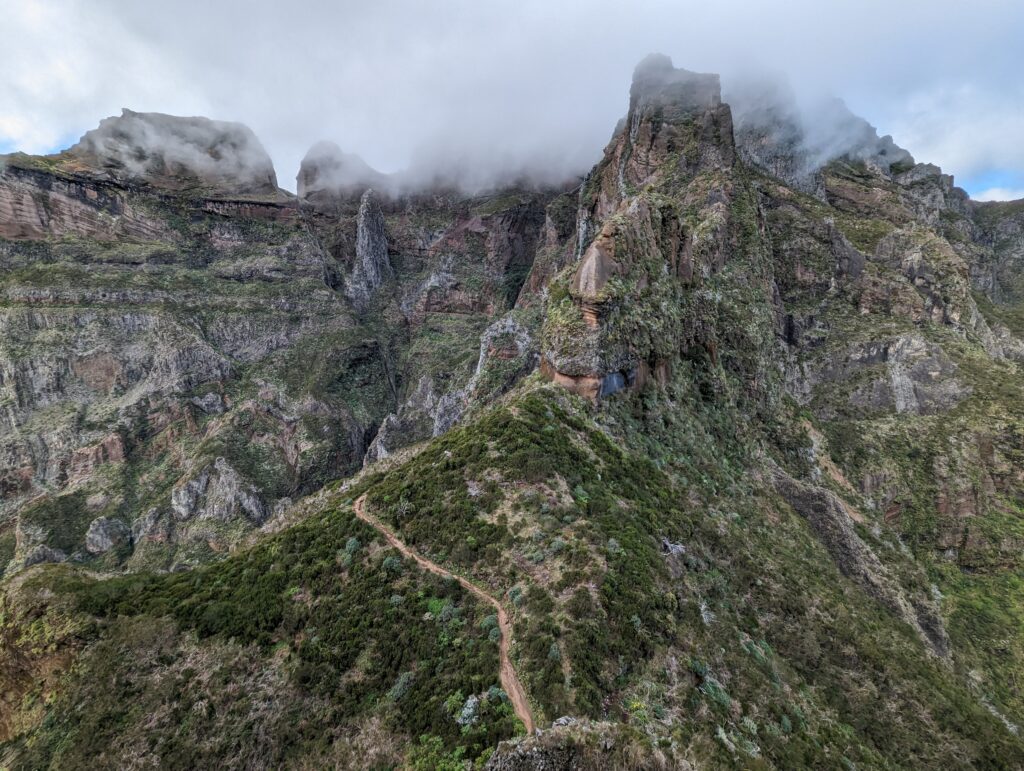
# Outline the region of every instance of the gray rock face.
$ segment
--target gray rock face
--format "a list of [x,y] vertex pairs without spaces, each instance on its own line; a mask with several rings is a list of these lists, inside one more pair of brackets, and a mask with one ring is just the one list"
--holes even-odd
[[999,303],[1014,303],[1024,300],[1024,201],[972,203],[973,217],[978,226],[980,239],[987,244],[991,244],[991,253],[971,264],[971,280],[973,285],[993,301]]
[[[395,449],[445,433],[462,419],[469,405],[475,400],[481,403],[507,390],[513,383],[537,367],[538,357],[531,336],[526,328],[509,315],[493,322],[481,335],[476,369],[464,385],[440,394],[433,380],[427,376],[421,377],[413,391],[396,412],[386,416],[365,455],[364,464],[369,464],[387,457]],[[502,370],[499,377],[491,377],[492,371],[498,368]],[[485,380],[496,381],[488,383],[486,394],[481,392]]]
[[133,542],[137,544],[143,540],[147,540],[159,543],[169,542],[173,536],[173,520],[156,507],[149,509],[134,521],[131,529]]
[[93,554],[101,554],[126,544],[130,544],[132,539],[132,531],[122,520],[114,518],[100,517],[92,521],[87,532],[85,542],[87,551]]
[[373,190],[369,189],[364,192],[361,198],[357,222],[356,255],[355,265],[347,286],[348,294],[358,309],[364,310],[375,292],[383,283],[393,275],[388,255],[388,240],[385,222],[379,203]]
[[560,747],[534,748],[516,747],[494,754],[485,767],[489,771],[583,771],[586,767],[572,748]]
[[192,518],[196,513],[199,507],[199,501],[204,494],[209,483],[210,474],[208,468],[175,488],[171,494],[171,506],[176,517],[180,520],[186,520]]
[[232,466],[223,458],[217,458],[212,467],[207,467],[172,491],[171,505],[176,519],[183,522],[193,519],[210,519],[227,522],[243,518],[255,526],[261,525],[270,515],[270,509],[253,485],[246,483]]
[[[850,406],[870,411],[918,414],[935,414],[949,410],[971,393],[970,388],[956,377],[957,367],[939,345],[929,342],[917,334],[906,334],[887,341],[875,341],[852,346],[844,352],[824,353],[792,370],[789,375],[791,395],[803,404],[813,404],[816,388],[845,388]],[[833,417],[834,399],[830,399],[819,415],[824,419]]]
[[193,397],[190,402],[207,414],[216,415],[222,414],[225,410],[224,401],[220,394],[213,392],[209,392],[200,397]]
[[898,413],[929,414],[949,409],[970,393],[970,389],[960,384],[954,376],[957,368],[940,347],[929,343],[916,335],[907,335],[898,339],[888,352],[887,365],[894,409]]
[[933,321],[963,328],[973,328],[983,322],[978,315],[976,305],[971,296],[967,264],[945,239],[923,236],[914,229],[895,231],[881,240],[876,248],[875,259],[900,272],[909,280],[923,300],[922,313]]
[[677,769],[681,771],[690,771],[691,767],[685,760],[670,765],[662,754],[655,752],[638,752],[620,726],[609,722],[598,723],[566,716],[556,720],[550,729],[537,730],[534,734],[501,743],[484,767],[488,771],[590,771],[594,769]]
[[[893,174],[893,179],[900,187],[900,195],[904,204],[913,211],[915,219],[937,228],[944,226],[959,230],[963,239],[973,239],[977,236],[973,223],[969,223],[970,203],[967,193],[954,185],[954,177],[942,172],[941,168],[932,164],[918,163],[905,172]],[[949,217],[950,213],[956,215],[960,219]]]
[[23,563],[23,567],[29,567],[33,565],[44,563],[56,563],[65,562],[68,558],[66,554],[61,550],[44,545],[38,545],[31,550],[25,557]]
[[439,398],[435,392],[433,380],[427,376],[422,376],[416,387],[395,413],[389,414],[382,423],[375,437],[368,447],[364,460],[368,464],[385,458],[396,449],[432,436],[438,410]]

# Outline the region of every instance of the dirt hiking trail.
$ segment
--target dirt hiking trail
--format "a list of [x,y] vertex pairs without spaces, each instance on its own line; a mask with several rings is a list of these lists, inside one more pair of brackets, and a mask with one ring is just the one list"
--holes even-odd
[[500,682],[509,698],[517,717],[523,722],[528,734],[533,734],[535,726],[524,690],[509,656],[512,639],[512,628],[508,615],[500,602],[464,577],[455,574],[420,554],[406,544],[387,526],[374,516],[367,512],[365,504],[366,493],[353,502],[356,516],[382,534],[389,544],[405,556],[412,559],[423,568],[437,575],[454,579],[463,587],[477,597],[496,609],[501,637],[499,645],[500,667]]

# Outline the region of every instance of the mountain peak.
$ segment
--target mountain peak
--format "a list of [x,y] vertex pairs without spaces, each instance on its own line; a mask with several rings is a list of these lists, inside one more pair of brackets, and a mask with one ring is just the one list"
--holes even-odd
[[374,169],[358,155],[344,152],[336,143],[329,141],[320,141],[311,147],[302,161],[297,178],[297,193],[300,198],[311,199],[323,196],[339,195],[344,196],[355,194],[372,187],[385,190],[390,187],[388,176]]
[[853,113],[842,100],[835,97],[799,102],[787,83],[767,78],[735,85],[727,95],[734,114],[737,146],[745,160],[766,170],[796,187],[810,193],[816,186],[815,175],[822,167],[839,158],[861,161],[886,175],[914,166],[912,154],[897,145],[890,135],[881,136],[869,122]]
[[271,194],[277,192],[277,179],[271,159],[251,129],[241,123],[217,121],[202,117],[185,117],[156,113],[137,112],[124,108],[121,115],[103,119],[97,128],[86,133],[79,142],[67,151],[67,155],[115,178],[135,178],[161,188],[182,189],[198,185],[215,187],[218,192],[232,194]]
[[721,102],[720,77],[716,74],[697,73],[681,68],[675,68],[670,57],[662,54],[650,54],[639,63],[634,71],[630,95],[631,110],[641,106],[657,106],[686,114],[718,106]]

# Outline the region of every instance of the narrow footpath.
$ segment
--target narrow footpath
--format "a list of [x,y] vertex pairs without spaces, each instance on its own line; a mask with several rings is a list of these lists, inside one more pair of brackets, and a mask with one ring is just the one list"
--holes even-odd
[[508,615],[500,602],[464,577],[457,575],[418,553],[398,538],[392,530],[378,519],[366,511],[366,493],[354,501],[354,509],[357,517],[381,533],[390,545],[428,571],[440,576],[454,579],[469,592],[496,609],[501,637],[499,645],[500,669],[499,675],[501,684],[509,698],[517,717],[523,722],[528,734],[533,734],[535,726],[526,695],[509,656],[512,639],[512,628]]

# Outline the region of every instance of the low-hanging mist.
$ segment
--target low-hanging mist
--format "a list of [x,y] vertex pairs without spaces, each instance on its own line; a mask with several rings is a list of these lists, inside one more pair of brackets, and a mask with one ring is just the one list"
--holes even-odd
[[[544,188],[573,186],[600,156],[599,150],[582,146],[568,154],[558,145],[480,147],[468,137],[423,141],[407,167],[389,173],[373,168],[358,152],[348,151],[329,139],[316,142],[305,154],[295,176],[297,194],[303,198],[320,194],[349,196],[371,187],[381,194],[394,197],[444,189],[474,195],[510,186]],[[88,131],[66,154],[114,175],[140,178],[161,186],[181,186],[181,180],[210,184],[224,192],[240,194],[276,193],[279,180],[292,180],[292,169],[275,170],[272,160],[253,131],[243,124],[199,117],[181,117],[123,109],[121,116],[105,118],[96,129]],[[914,165],[914,157],[887,135],[880,137],[874,126],[850,111],[842,100],[834,97],[798,98],[785,76],[733,76],[724,97],[733,112],[739,149],[757,164],[800,187],[813,188],[815,173],[831,161],[844,156],[873,163]],[[652,54],[644,62],[669,60]],[[614,132],[626,130],[621,118]]]
[[483,4],[456,0],[420,5],[391,1],[372,5],[313,1],[294,9],[264,1],[237,8],[187,0],[171,9],[142,4],[56,0],[45,5],[20,4],[4,10],[5,44],[0,54],[0,151],[53,152],[122,108],[239,121],[250,127],[268,148],[282,185],[290,188],[302,158],[316,141],[330,140],[384,172],[433,165],[422,158],[462,162],[464,178],[487,181],[522,168],[552,177],[589,168],[608,140],[608,128],[626,111],[622,99],[633,64],[650,51],[664,51],[681,67],[722,73],[727,93],[739,72],[785,71],[796,94],[833,93],[918,158],[938,164],[961,181],[995,170],[1018,175],[1024,170],[1024,147],[1016,140],[1024,129],[1018,38],[1024,19],[1020,4],[987,1],[981,10],[952,2],[923,3],[837,2],[750,3],[732,0],[716,4],[646,0],[626,6],[606,0],[585,3],[497,2]]

